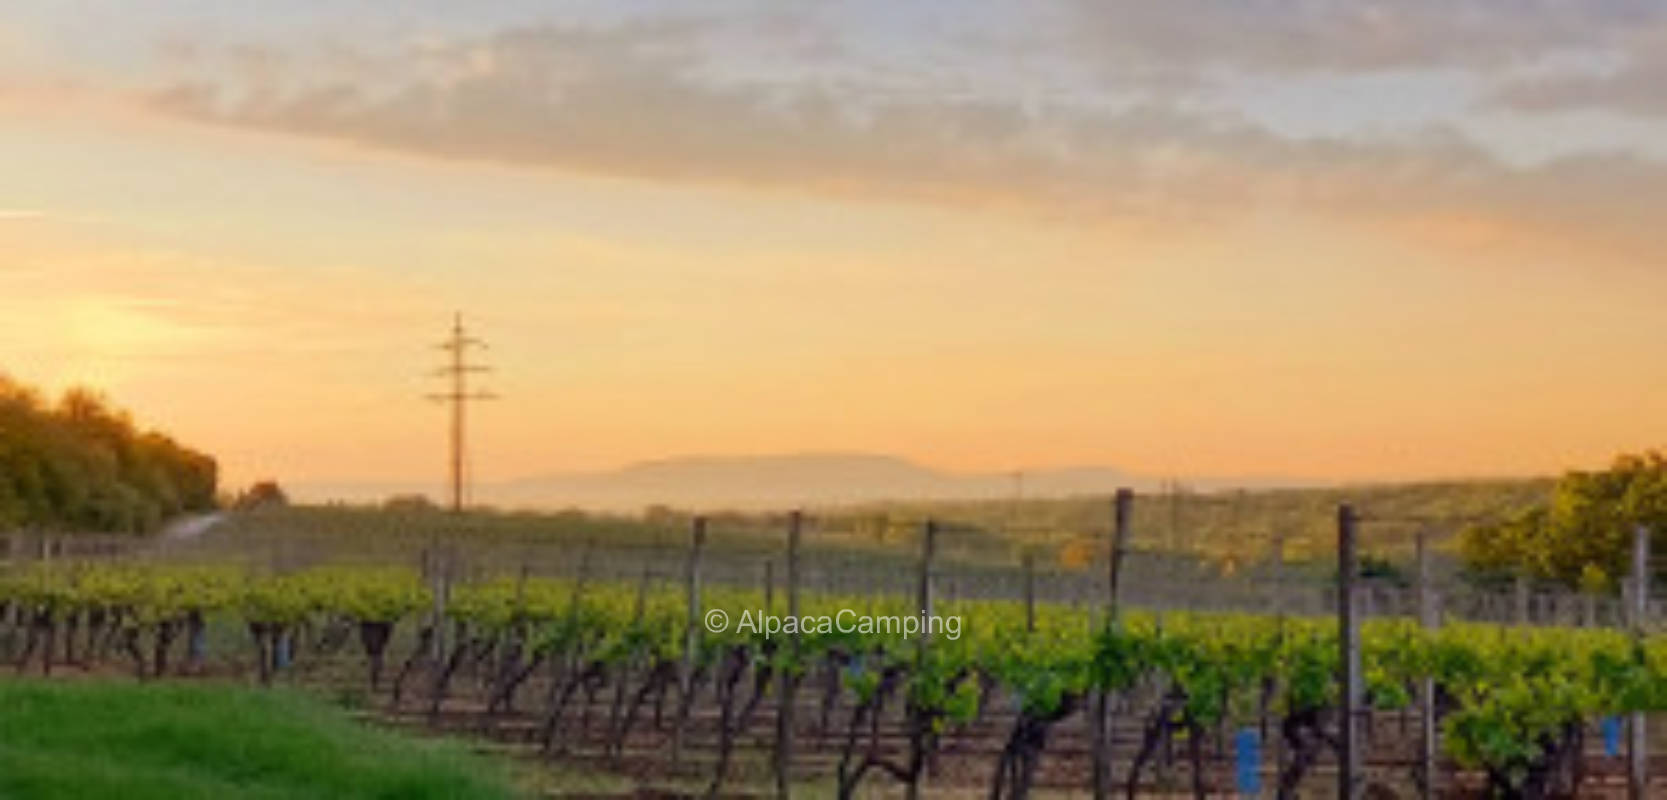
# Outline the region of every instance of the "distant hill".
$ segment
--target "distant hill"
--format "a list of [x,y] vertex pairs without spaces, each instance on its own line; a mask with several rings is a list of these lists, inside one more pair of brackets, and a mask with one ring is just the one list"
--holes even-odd
[[[507,508],[577,508],[635,512],[653,504],[695,509],[774,510],[795,506],[818,507],[890,501],[1011,499],[1017,486],[1012,472],[958,472],[936,469],[896,456],[864,453],[814,452],[789,454],[725,456],[695,455],[640,462],[611,470],[560,473],[475,485],[474,501]],[[1159,481],[1106,465],[1023,471],[1022,490],[1026,497],[1060,497],[1088,493],[1105,493],[1120,485],[1151,490]],[[298,483],[290,488],[305,501],[375,502],[396,495],[435,493],[437,485],[402,482],[332,483]]]

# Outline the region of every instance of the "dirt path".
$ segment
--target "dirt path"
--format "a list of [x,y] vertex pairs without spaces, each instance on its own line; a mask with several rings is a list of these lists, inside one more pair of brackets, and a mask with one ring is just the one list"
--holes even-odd
[[164,542],[178,542],[191,540],[203,534],[225,519],[226,511],[211,512],[184,516],[171,521],[162,530],[159,538]]

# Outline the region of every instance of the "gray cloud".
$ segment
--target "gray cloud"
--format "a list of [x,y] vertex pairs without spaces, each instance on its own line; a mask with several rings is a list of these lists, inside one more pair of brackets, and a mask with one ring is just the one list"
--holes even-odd
[[1347,72],[1454,67],[1500,68],[1537,62],[1552,53],[1620,47],[1642,29],[1667,26],[1667,6],[1648,0],[1244,0],[1223,3],[1218,0],[1070,0],[1073,41],[1108,63],[1148,69],[1156,63],[1187,71],[1210,67],[1238,70]]
[[379,90],[341,81],[282,86],[277,82],[184,81],[150,96],[154,108],[194,119],[329,137],[453,158],[473,158],[653,178],[809,187],[825,191],[895,194],[925,199],[997,199],[1004,196],[1047,197],[1067,202],[1115,158],[1127,169],[1138,167],[1139,154],[1120,154],[1176,120],[1148,108],[1107,119],[1054,118],[1005,103],[983,100],[875,99],[844,89],[715,83],[694,77],[699,65],[682,31],[659,28],[586,31],[546,28],[510,31],[483,41],[422,48],[410,55],[405,71],[416,76]]
[[1667,117],[1667,30],[1638,36],[1634,44],[1621,58],[1619,63],[1605,70],[1557,71],[1520,78],[1507,82],[1491,98],[1501,105],[1523,111],[1606,110],[1647,117]]
[[1636,254],[1661,255],[1653,218],[1667,206],[1667,168],[1623,155],[1565,159],[1534,168],[1512,168],[1455,133],[1439,131],[1378,141],[1285,139],[1231,116],[1205,116],[1158,102],[1095,110],[1069,105],[888,93],[867,96],[858,88],[703,80],[697,27],[658,24],[605,30],[517,29],[479,40],[418,43],[396,57],[356,59],[382,65],[353,80],[318,80],[306,69],[280,74],[295,57],[262,58],[263,69],[238,80],[186,79],[148,96],[154,109],[194,120],[335,139],[444,158],[481,160],[663,181],[754,186],[778,190],[961,205],[1003,206],[1041,215],[1088,220],[1200,221],[1273,203],[1391,223],[1449,215],[1500,228],[1599,242]]
[[[1078,54],[1103,64],[1112,76],[1170,75],[1197,82],[1222,73],[1313,74],[1356,74],[1439,69],[1465,72],[1494,87],[1493,101],[1519,110],[1540,112],[1598,108],[1651,117],[1667,114],[1667,6],[1651,0],[1253,0],[1225,3],[1208,0],[1170,0],[1158,4],[1139,0],[1072,0],[1070,41]],[[1620,66],[1597,72],[1588,65],[1609,61]]]

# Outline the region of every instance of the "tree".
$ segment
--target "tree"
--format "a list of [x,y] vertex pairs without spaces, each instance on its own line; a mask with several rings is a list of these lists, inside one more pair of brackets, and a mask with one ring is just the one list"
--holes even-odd
[[263,480],[255,483],[238,498],[237,508],[241,510],[252,510],[268,507],[283,507],[288,505],[287,493],[273,480]]
[[1606,471],[1569,471],[1556,483],[1547,502],[1500,522],[1473,526],[1460,533],[1460,553],[1468,569],[1480,576],[1525,575],[1587,590],[1612,587],[1613,577],[1627,573],[1634,527],[1640,523],[1652,530],[1652,548],[1667,547],[1667,457],[1655,450],[1639,454],[1620,455]]
[[58,403],[48,406],[35,391],[0,375],[0,529],[19,527],[140,533],[157,527],[163,519],[181,512],[208,509],[216,504],[217,465],[211,457],[184,447],[158,432],[141,432],[128,415],[91,390],[77,388],[66,392]]

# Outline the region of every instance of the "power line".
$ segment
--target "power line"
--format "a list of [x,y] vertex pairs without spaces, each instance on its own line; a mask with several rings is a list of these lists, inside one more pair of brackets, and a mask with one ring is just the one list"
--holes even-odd
[[468,335],[459,313],[454,316],[454,322],[450,337],[435,347],[449,354],[449,363],[433,371],[433,375],[449,379],[449,391],[427,394],[430,401],[450,403],[451,410],[449,471],[450,475],[451,507],[454,512],[461,512],[465,503],[466,457],[466,408],[470,402],[498,399],[492,392],[469,389],[469,375],[491,371],[489,366],[470,362],[469,355],[472,349],[488,349],[484,340]]

